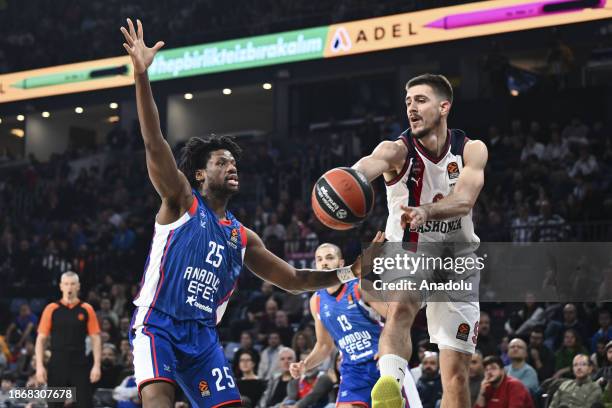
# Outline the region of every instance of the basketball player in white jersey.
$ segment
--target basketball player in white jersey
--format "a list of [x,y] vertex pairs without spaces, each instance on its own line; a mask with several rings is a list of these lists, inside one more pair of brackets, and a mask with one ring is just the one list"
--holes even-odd
[[[353,168],[363,173],[370,181],[383,174],[386,183],[389,215],[385,233],[388,241],[420,244],[424,242],[461,242],[477,244],[480,240],[474,233],[471,213],[484,182],[484,170],[488,155],[484,142],[468,139],[461,130],[450,130],[447,126],[447,119],[453,100],[453,90],[447,79],[440,75],[425,74],[407,81],[405,99],[410,128],[396,140],[381,142],[371,154],[358,161]],[[479,302],[439,302],[427,302],[428,329],[431,341],[440,348],[440,365],[443,387],[442,408],[469,408],[468,368],[471,356],[475,349],[478,330]],[[423,303],[414,297],[409,297],[401,301],[389,303],[386,323],[379,342],[380,368],[381,376],[372,391],[372,408],[402,407],[401,387],[412,351],[410,331],[414,318]]]

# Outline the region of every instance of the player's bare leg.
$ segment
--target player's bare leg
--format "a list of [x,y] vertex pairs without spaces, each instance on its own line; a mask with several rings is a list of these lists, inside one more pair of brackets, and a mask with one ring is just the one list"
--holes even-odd
[[381,377],[372,390],[372,408],[398,408],[403,407],[405,403],[401,394],[401,390],[408,367],[408,362],[412,353],[412,344],[410,332],[414,319],[420,307],[420,303],[408,298],[398,302],[389,303],[387,318],[379,343],[379,365]]
[[141,389],[142,407],[145,408],[174,408],[175,385],[166,382],[160,381],[158,382],[152,383],[145,386]]
[[345,403],[341,403],[336,405],[336,408],[362,408],[365,406],[363,405],[351,404]]
[[470,407],[469,381],[468,371],[471,355],[469,354],[449,349],[440,349],[440,365],[443,393],[441,408],[466,408]]

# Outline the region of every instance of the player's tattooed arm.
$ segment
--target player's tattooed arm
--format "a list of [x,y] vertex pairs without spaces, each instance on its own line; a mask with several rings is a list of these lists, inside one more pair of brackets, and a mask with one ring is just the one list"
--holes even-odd
[[[192,202],[191,189],[185,176],[179,171],[170,146],[164,138],[161,129],[159,115],[152,92],[146,69],[152,64],[156,53],[165,45],[162,41],[158,41],[152,48],[145,45],[143,28],[141,22],[137,19],[137,29],[129,18],[127,22],[128,28],[120,27],[126,41],[123,45],[130,57],[133,65],[136,89],[137,110],[146,153],[146,160],[149,176],[157,192],[167,204],[177,210],[187,210]],[[158,220],[161,224],[171,220]]]
[[435,203],[427,204],[417,207],[413,207],[401,206],[404,213],[401,218],[402,227],[406,228],[409,223],[411,229],[417,228],[428,220],[443,220],[467,215],[473,207],[484,184],[484,171],[488,157],[488,152],[486,146],[482,141],[475,140],[469,142],[465,145],[463,155],[465,164],[460,174],[452,193]]
[[[340,283],[338,270],[323,270],[297,269],[269,251],[265,246],[260,237],[254,232],[247,228],[247,247],[244,262],[247,267],[255,274],[261,278],[291,293],[298,293],[316,290],[332,286]],[[345,275],[351,273],[355,276],[360,275],[360,262],[357,262],[348,268],[344,269]]]
[[371,181],[384,174],[386,179],[393,179],[403,166],[407,153],[407,146],[400,140],[397,141],[383,141],[375,148],[371,154],[360,159],[352,168],[363,173],[368,180]]

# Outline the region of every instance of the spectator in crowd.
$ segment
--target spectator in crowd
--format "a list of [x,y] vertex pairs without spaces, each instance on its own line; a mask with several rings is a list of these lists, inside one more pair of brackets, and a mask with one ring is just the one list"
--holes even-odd
[[[267,303],[269,299],[275,300],[274,285],[266,281],[262,281],[259,291],[256,290],[252,293],[249,300],[250,310],[255,313],[261,313],[265,312]],[[277,304],[278,307],[278,301]]]
[[596,351],[596,343],[600,340],[607,344],[612,338],[612,326],[611,315],[609,309],[600,309],[598,313],[598,321],[599,327],[597,331],[593,336],[591,340],[591,351],[594,352]]
[[484,358],[491,355],[498,355],[499,353],[497,344],[494,339],[491,335],[490,330],[490,317],[488,313],[484,311],[481,311],[479,323],[479,333],[477,341],[477,348],[482,354]]
[[531,242],[533,236],[535,224],[536,217],[529,215],[529,208],[526,204],[521,204],[518,210],[518,214],[512,221],[511,227],[512,229],[512,242]]
[[260,319],[257,327],[259,335],[259,340],[261,341],[265,340],[266,335],[272,331],[276,331],[276,314],[279,309],[279,304],[275,297],[270,296],[265,304],[265,313]]
[[470,399],[470,407],[474,405],[479,394],[481,384],[484,378],[484,373],[483,358],[481,353],[478,349],[474,354],[472,354],[468,373],[469,377]]
[[296,353],[296,355],[300,355],[304,353],[304,350],[311,350],[313,347],[313,339],[309,336],[303,331],[299,331],[295,333],[295,334],[291,342],[291,347]]
[[488,356],[482,361],[485,369],[485,377],[482,383],[474,408],[534,408],[534,404],[531,395],[525,386],[519,381],[507,375],[503,368],[503,363],[499,357],[495,356]]
[[275,374],[269,381],[265,391],[259,403],[259,408],[280,408],[287,395],[287,386],[292,378],[289,369],[291,363],[295,362],[296,359],[295,352],[291,349],[287,347],[282,347],[278,354],[279,354],[278,363],[278,369],[279,373]]
[[275,317],[275,325],[274,330],[280,334],[282,345],[290,345],[294,336],[294,332],[292,328],[289,324],[289,319],[287,313],[283,310],[277,310]]
[[604,352],[605,358],[596,373],[592,375],[594,381],[599,381],[601,386],[607,381],[606,376],[612,377],[612,340],[605,345]]
[[424,339],[420,341],[419,340],[417,352],[418,365],[410,369],[410,372],[413,377],[415,384],[417,383],[420,378],[422,374],[422,365],[423,359],[427,350],[426,346],[429,344],[429,339]]
[[286,231],[284,226],[279,223],[278,216],[275,212],[270,217],[269,224],[264,228],[263,235],[263,239],[266,240],[271,239],[269,238],[273,236],[280,240],[285,240],[286,236]]
[[539,381],[541,382],[549,378],[554,374],[555,364],[555,355],[544,343],[544,330],[540,327],[534,327],[530,333],[528,355],[527,363],[533,367],[537,372]]
[[239,348],[235,351],[234,356],[234,364],[233,368],[235,373],[239,370],[237,356],[244,352],[248,352],[250,353],[254,363],[254,370],[257,371],[260,359],[260,355],[258,351],[254,347],[252,334],[248,331],[243,331],[240,336],[240,344]]
[[[120,319],[119,326],[119,338],[122,340],[128,340],[129,333],[130,327],[131,322],[129,317],[125,316]],[[113,310],[114,312],[114,307]]]
[[262,379],[269,380],[273,378],[276,373],[277,367],[278,365],[279,353],[282,346],[280,336],[278,332],[270,332],[268,335],[268,345],[261,353],[261,358],[258,369],[258,377]]
[[141,401],[139,396],[137,384],[134,376],[131,375],[124,378],[120,384],[113,389],[113,399],[117,402],[116,408],[137,408],[141,406]]
[[20,352],[16,363],[15,372],[20,382],[26,382],[29,377],[35,373],[35,365],[32,364],[33,362],[35,348],[34,344],[31,340],[27,340],[24,347]]
[[542,160],[544,158],[545,148],[543,144],[536,141],[534,137],[531,135],[527,137],[527,141],[525,145],[522,150],[520,160],[524,162],[525,161],[530,160],[534,158],[538,160]]
[[[330,391],[332,391],[334,384],[329,376],[324,373],[319,371],[318,366],[308,371],[298,378],[294,378],[288,383],[287,390],[287,396],[283,404],[285,406],[294,406],[297,408],[315,408],[327,406]],[[302,362],[310,354],[311,350],[307,350],[299,357]]]
[[123,369],[123,367],[117,363],[117,358],[116,347],[112,344],[104,344],[102,349],[101,368],[101,376],[100,381],[95,385],[99,388],[108,388],[113,389],[121,382],[119,377]]
[[561,139],[560,135],[558,130],[553,130],[551,134],[551,138],[549,142],[545,148],[543,159],[549,161],[560,161],[565,159],[569,154],[569,150],[566,141]]
[[103,321],[103,319],[108,318],[112,323],[114,327],[117,327],[119,323],[119,319],[117,314],[112,310],[112,304],[110,298],[102,298],[100,302],[100,308],[97,313],[98,319],[99,321]]
[[10,344],[14,345],[16,349],[23,347],[25,341],[29,339],[33,341],[35,338],[35,329],[38,323],[38,319],[35,314],[31,311],[30,307],[26,302],[19,307],[19,314],[14,321],[9,326],[6,333],[6,338]]
[[507,334],[520,336],[525,335],[530,331],[532,327],[544,324],[546,320],[544,314],[544,308],[535,302],[535,296],[529,292],[526,295],[526,300],[522,308],[515,313],[511,315],[504,326]]
[[511,363],[511,362],[510,358],[508,354],[509,350],[509,344],[510,340],[509,336],[503,336],[499,345],[499,355],[503,362],[505,367]]
[[572,370],[572,362],[575,356],[579,354],[586,354],[587,350],[582,345],[575,330],[573,329],[567,329],[564,334],[563,344],[555,355],[555,370],[554,378],[568,377]]
[[15,376],[11,373],[5,373],[1,375],[0,394],[0,408],[11,408],[16,405],[14,403],[14,397],[9,393],[16,385],[16,381]]
[[578,338],[581,342],[585,341],[587,338],[585,334],[586,330],[583,324],[578,320],[578,310],[574,304],[568,303],[563,308],[563,317],[561,322],[552,319],[547,326],[545,334],[546,339],[545,342],[552,350],[557,350],[563,341],[565,331],[568,329],[572,329],[575,331]]
[[125,252],[131,250],[135,242],[136,235],[132,229],[128,228],[125,221],[121,221],[115,234],[112,245],[114,249],[120,251]]
[[510,341],[508,354],[512,363],[505,367],[506,373],[510,376],[515,378],[522,382],[529,391],[534,395],[539,387],[539,383],[536,371],[533,367],[526,363],[527,355],[527,345],[521,338],[516,338]]
[[572,367],[575,379],[563,382],[555,393],[549,408],[559,408],[563,407],[572,408],[589,408],[595,403],[600,401],[602,394],[601,388],[591,380],[592,364],[587,354],[578,354],[573,358]]
[[565,239],[567,231],[566,221],[560,215],[552,213],[550,201],[544,199],[540,204],[540,214],[535,223],[536,225],[536,238],[538,242],[559,242]]
[[442,385],[439,370],[439,366],[438,353],[429,351],[426,351],[422,363],[422,373],[416,385],[423,407],[424,408],[435,408],[438,402],[442,397]]
[[598,171],[599,167],[597,160],[594,155],[590,154],[587,146],[580,146],[580,154],[578,158],[574,163],[574,164],[568,172],[569,177],[586,176],[592,176]]
[[[126,311],[126,307],[129,303],[129,302],[126,296],[126,289],[125,285],[116,283],[112,286],[110,294],[111,295],[113,307],[112,310],[117,316],[123,316]],[[127,319],[127,327],[129,330],[130,319],[127,317],[122,317],[120,321],[120,325],[123,331],[124,330],[123,321],[125,319]]]
[[256,406],[266,388],[267,382],[258,377],[255,372],[255,361],[253,353],[249,351],[243,351],[236,355],[237,362],[238,360],[237,383],[238,389],[240,390],[241,398],[248,398],[248,402],[250,406]]

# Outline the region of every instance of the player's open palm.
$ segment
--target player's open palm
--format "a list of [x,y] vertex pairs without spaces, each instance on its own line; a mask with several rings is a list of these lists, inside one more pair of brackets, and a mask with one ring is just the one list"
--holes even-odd
[[141,74],[145,72],[148,67],[152,64],[155,55],[164,45],[164,41],[159,41],[152,47],[147,47],[145,44],[142,23],[137,18],[137,29],[135,29],[133,22],[129,18],[127,19],[128,29],[122,27],[120,29],[126,39],[126,43],[123,43],[123,46],[131,57],[132,63],[136,74]]

